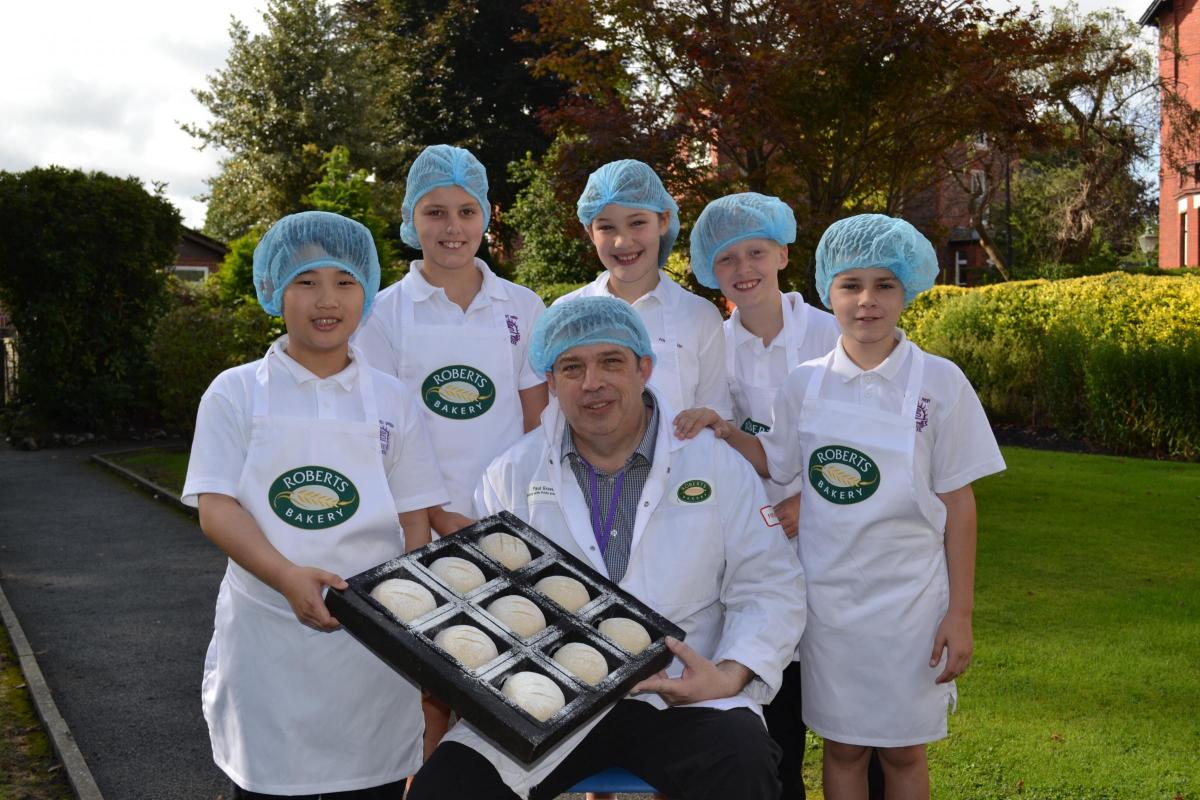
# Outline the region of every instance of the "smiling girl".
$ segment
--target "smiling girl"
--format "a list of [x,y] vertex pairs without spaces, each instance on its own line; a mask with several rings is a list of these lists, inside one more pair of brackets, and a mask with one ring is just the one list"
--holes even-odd
[[649,333],[657,361],[650,383],[674,412],[703,405],[728,418],[733,413],[724,369],[725,344],[720,313],[712,303],[683,289],[662,270],[679,232],[678,207],[652,169],[638,160],[613,161],[592,173],[577,204],[577,214],[605,270],[594,282],[561,298],[558,302],[581,296],[614,296],[630,304],[638,313]]

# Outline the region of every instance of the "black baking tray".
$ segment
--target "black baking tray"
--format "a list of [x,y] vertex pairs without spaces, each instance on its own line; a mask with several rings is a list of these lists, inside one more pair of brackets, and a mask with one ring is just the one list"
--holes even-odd
[[[635,683],[666,667],[673,658],[665,643],[666,635],[683,640],[683,630],[509,512],[501,512],[460,531],[347,579],[347,590],[329,590],[325,604],[346,630],[386,663],[430,691],[509,754],[523,762],[531,763],[607,706],[625,696]],[[567,702],[562,710],[542,723],[509,701],[499,691],[509,674],[524,670],[539,672],[559,684]],[[405,624],[396,619],[369,595],[381,580],[403,577],[428,587],[438,604],[436,609]],[[467,623],[483,630],[497,644],[498,656],[472,672],[432,643],[435,635],[446,626]],[[547,619],[547,628],[524,640],[482,610],[493,598],[517,593],[536,603]],[[550,658],[559,646],[571,641],[585,642],[598,650],[609,663],[610,674],[594,688],[560,666]],[[452,555],[474,562],[485,573],[485,584],[461,596],[428,570],[427,565],[437,558]],[[535,583],[549,573],[573,576],[588,589],[591,600],[575,612],[569,612],[532,588]],[[652,644],[636,656],[627,653],[599,633],[596,626],[611,615],[638,620],[650,634]],[[520,538],[531,549],[532,561],[512,572],[485,554],[478,544],[482,536],[501,531]]]

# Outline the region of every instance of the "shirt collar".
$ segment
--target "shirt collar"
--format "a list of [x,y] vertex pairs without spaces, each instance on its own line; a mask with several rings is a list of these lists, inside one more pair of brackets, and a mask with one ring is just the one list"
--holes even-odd
[[353,389],[358,376],[358,363],[354,359],[354,352],[352,348],[350,354],[351,362],[345,369],[325,379],[320,378],[289,355],[286,351],[288,336],[284,333],[272,346],[280,363],[299,386],[311,381],[330,380],[337,382],[344,390],[349,391]]
[[[414,303],[423,301],[440,292],[444,295],[444,290],[431,284],[423,274],[423,260],[416,260],[410,263],[408,272],[403,280],[406,292]],[[505,300],[509,298],[509,293],[504,283],[482,259],[474,258],[474,265],[482,274],[483,279],[480,294],[488,299]]]
[[[634,452],[626,461],[626,466],[630,464],[631,460],[640,456],[648,463],[653,463],[660,413],[656,402],[651,392],[644,391],[642,397],[644,405],[651,409],[651,416],[643,436]],[[582,459],[575,446],[570,426],[568,423],[564,428],[561,444],[560,459],[565,461],[568,456],[572,456]]]
[[895,337],[898,343],[885,360],[871,370],[863,370],[851,360],[844,350],[840,336],[833,354],[832,373],[837,375],[845,384],[867,372],[871,372],[888,381],[892,381],[905,363],[911,348],[911,344],[903,331],[898,328],[895,331]]
[[[654,289],[637,299],[635,303],[643,302],[649,298],[654,298],[661,305],[665,307],[669,304],[669,294],[674,284],[673,280],[664,270],[658,269],[659,281]],[[616,298],[609,287],[611,274],[606,270],[599,278],[599,284],[605,294]]]
[[794,311],[790,304],[788,296],[780,292],[784,321],[784,326],[767,347],[763,348],[761,337],[752,333],[742,324],[741,319],[740,309],[735,308],[730,318],[733,327],[735,348],[739,347],[746,342],[751,340],[755,341],[759,349],[767,351],[786,345],[786,331],[790,322],[789,317]]

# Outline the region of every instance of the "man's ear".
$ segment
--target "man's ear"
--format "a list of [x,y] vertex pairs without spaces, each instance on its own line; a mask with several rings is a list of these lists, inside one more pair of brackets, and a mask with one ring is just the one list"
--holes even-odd
[[552,371],[546,373],[546,382],[551,395],[556,396],[556,386],[554,372]]
[[653,370],[653,359],[649,356],[641,356],[638,361],[638,371],[644,381],[648,383]]

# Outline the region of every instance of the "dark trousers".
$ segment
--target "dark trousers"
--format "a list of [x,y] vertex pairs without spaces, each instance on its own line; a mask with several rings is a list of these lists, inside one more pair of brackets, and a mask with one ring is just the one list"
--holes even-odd
[[[802,716],[801,672],[799,661],[792,663],[785,669],[780,690],[771,703],[763,707],[764,716],[771,736],[779,746],[782,752],[778,773],[782,786],[781,800],[806,800],[806,793],[802,774],[805,749],[806,728]],[[872,751],[868,769],[869,800],[884,800],[884,779],[878,752]]]
[[[286,796],[291,800],[403,800],[406,783],[407,779],[376,787],[350,791],[298,796]],[[231,784],[232,788],[231,800],[265,800],[284,796],[270,795],[252,792],[243,789],[235,784]]]
[[[551,800],[584,778],[610,767],[619,766],[639,776],[669,797],[690,800],[738,798],[742,800],[776,800],[780,791],[777,773],[779,750],[756,714],[746,708],[725,711],[703,708],[669,708],[661,711],[642,701],[621,700],[546,779],[531,791],[530,800]],[[518,796],[504,784],[494,767],[478,753],[462,744],[443,741],[415,777],[407,800],[445,800],[449,798],[469,798],[473,800],[512,800]]]

